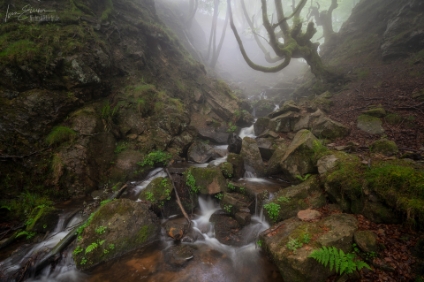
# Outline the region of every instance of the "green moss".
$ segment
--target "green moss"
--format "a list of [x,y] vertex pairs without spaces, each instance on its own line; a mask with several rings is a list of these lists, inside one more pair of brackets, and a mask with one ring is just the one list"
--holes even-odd
[[402,121],[402,117],[400,115],[393,113],[391,113],[385,116],[385,121],[390,124],[392,125],[396,125],[400,123]]
[[378,140],[372,143],[370,147],[370,149],[372,152],[385,154],[386,155],[392,155],[398,153],[398,148],[395,142],[384,139],[380,140]]
[[228,162],[225,162],[221,164],[220,163],[219,167],[221,170],[223,175],[227,178],[232,178],[234,173],[233,166],[232,164]]
[[100,16],[101,21],[105,21],[109,19],[109,17],[113,11],[113,5],[112,0],[106,0],[105,2],[106,6],[103,12],[102,13],[101,18]]
[[151,227],[146,225],[141,228],[137,235],[136,243],[141,244],[145,242],[146,242],[149,237],[151,233]]
[[24,40],[20,40],[11,44],[0,53],[0,60],[6,59],[12,61],[16,61],[17,63],[21,63],[25,61],[33,60],[38,54],[40,51],[39,47],[33,42],[31,40],[25,39]]
[[50,134],[46,137],[46,143],[51,146],[52,145],[59,144],[66,141],[72,141],[76,136],[76,132],[68,127],[64,126],[58,126],[54,128],[53,129]]
[[151,181],[147,187],[140,193],[139,198],[140,199],[149,201],[152,205],[156,205],[161,208],[164,204],[164,202],[171,199],[171,193],[173,189],[173,186],[170,180],[166,178],[159,177]]
[[8,200],[4,199],[0,200],[0,207],[8,210],[7,218],[11,220],[24,220],[26,217],[28,221],[29,216],[33,210],[37,207],[51,206],[53,203],[49,198],[27,191],[25,191],[19,195],[16,199],[12,199]]

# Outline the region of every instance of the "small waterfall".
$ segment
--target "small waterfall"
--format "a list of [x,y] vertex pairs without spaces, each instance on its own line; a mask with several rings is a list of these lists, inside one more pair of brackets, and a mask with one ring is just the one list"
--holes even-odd
[[245,137],[256,138],[256,136],[254,132],[254,125],[252,125],[252,126],[244,128],[242,128],[239,134],[240,138],[243,139]]
[[148,174],[145,180],[135,187],[134,186],[133,192],[137,195],[148,186],[148,184],[155,179],[161,177],[167,177],[167,175],[163,168],[156,168]]

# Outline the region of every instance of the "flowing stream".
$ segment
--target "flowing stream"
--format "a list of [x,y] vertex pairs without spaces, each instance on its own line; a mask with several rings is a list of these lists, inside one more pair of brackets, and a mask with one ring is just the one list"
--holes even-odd
[[[62,253],[62,258],[54,268],[50,266],[44,269],[37,277],[28,279],[28,281],[174,281],[282,281],[277,268],[269,261],[257,245],[258,234],[270,227],[264,218],[262,209],[256,202],[254,214],[250,224],[241,229],[243,241],[237,246],[231,246],[223,244],[215,237],[214,225],[210,222],[210,217],[221,209],[217,200],[210,197],[199,197],[199,207],[192,221],[192,227],[198,239],[193,242],[176,243],[162,232],[160,240],[148,246],[131,252],[125,255],[95,267],[89,272],[83,272],[76,270],[72,257],[73,243],[68,247],[66,251]],[[69,216],[69,212],[61,215],[59,222],[52,236],[37,244],[23,246],[11,256],[0,264],[3,273],[12,273],[23,267],[29,258],[38,259],[37,253],[43,250],[47,251],[54,247],[82,218],[80,214],[74,215],[65,225],[65,221]],[[167,176],[163,169],[159,168],[149,173],[145,180],[140,182],[131,190],[127,192],[127,198],[134,199],[154,178]],[[258,191],[278,189],[279,184],[262,178],[253,178],[249,175],[245,175],[239,182],[258,187]],[[170,262],[169,252],[174,248],[187,248],[190,252],[178,266]],[[240,137],[254,137],[253,126],[241,130]],[[226,161],[226,156],[210,162],[215,165]],[[196,165],[197,166],[206,166],[211,163]],[[225,145],[217,149],[226,149]],[[165,222],[170,218],[165,218],[161,220]]]

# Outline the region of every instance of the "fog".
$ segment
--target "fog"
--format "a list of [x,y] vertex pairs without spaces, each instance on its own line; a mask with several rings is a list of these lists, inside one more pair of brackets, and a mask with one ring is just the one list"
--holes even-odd
[[[267,92],[281,100],[291,93],[295,84],[301,81],[303,76],[310,67],[303,58],[292,58],[289,65],[282,70],[274,73],[266,73],[252,69],[246,62],[241,53],[238,43],[230,26],[227,11],[227,0],[156,0],[156,8],[159,16],[177,35],[195,59],[204,64],[209,74],[225,81],[234,89],[245,96],[251,98],[255,98],[261,93]],[[232,0],[232,14],[234,24],[239,34],[247,55],[254,64],[266,67],[274,66],[280,64],[281,60],[273,64],[267,62],[263,49],[267,50],[271,57],[277,57],[268,43],[269,36],[264,27],[262,17],[261,0],[244,0],[246,11],[249,16],[249,21],[246,17],[241,4],[241,0]],[[308,0],[303,9],[299,9],[299,13],[302,23],[302,29],[304,33],[308,22],[314,21],[317,31],[310,41],[324,44],[324,32],[322,27],[316,24],[320,20],[319,16],[326,12],[335,0],[320,0],[312,2]],[[357,4],[358,0],[345,0],[338,3],[338,7],[333,10],[331,19],[334,32],[338,32],[343,23],[349,16],[353,7]],[[295,12],[293,5],[297,6],[301,0],[285,0],[283,4],[284,13],[286,17]],[[275,24],[277,20],[276,10],[273,1],[267,1],[268,17],[271,24]],[[213,59],[215,54],[219,54],[215,64]],[[277,42],[284,43],[280,35]],[[293,20],[289,19],[288,24],[293,26]],[[278,26],[275,34],[281,33]],[[258,39],[264,48],[259,48]],[[216,26],[214,35],[211,27]],[[319,11],[314,16],[313,11]],[[257,35],[256,41],[253,34]]]

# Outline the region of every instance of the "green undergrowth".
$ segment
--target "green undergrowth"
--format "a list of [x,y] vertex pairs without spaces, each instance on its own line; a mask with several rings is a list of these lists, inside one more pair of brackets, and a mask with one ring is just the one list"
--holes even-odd
[[76,136],[76,132],[70,128],[66,126],[56,126],[58,127],[54,127],[50,133],[46,138],[46,143],[51,146],[51,145],[55,145],[68,141],[72,141]]
[[31,213],[36,209],[42,209],[45,207],[50,207],[53,203],[48,197],[39,195],[31,192],[26,191],[22,193],[16,198],[7,200],[6,199],[0,200],[0,208],[7,210],[7,219],[14,220],[24,220],[28,223],[31,223],[35,220],[29,220],[37,216],[31,216]]
[[371,165],[363,164],[355,157],[346,154],[346,157],[340,161],[335,170],[326,176],[326,182],[330,185],[337,185],[345,195],[352,199],[362,198],[364,189],[369,189],[374,192],[383,199],[385,203],[399,211],[406,216],[408,222],[413,225],[421,229],[424,228],[424,170],[421,168],[416,168],[413,163],[403,160],[382,161],[376,160],[371,162]]
[[140,193],[139,198],[140,199],[148,201],[153,205],[157,205],[160,208],[164,206],[165,202],[171,200],[171,193],[173,189],[171,181],[167,178],[160,177],[155,179]]

